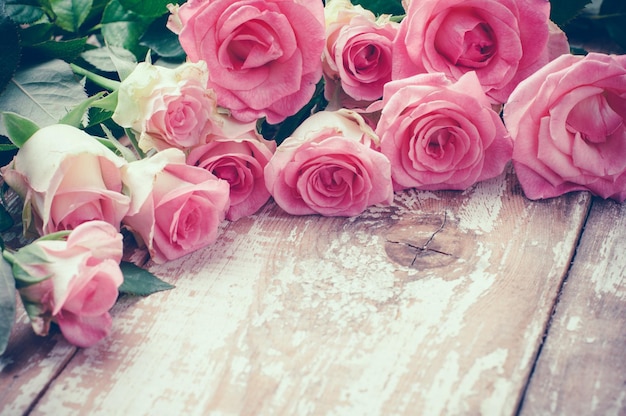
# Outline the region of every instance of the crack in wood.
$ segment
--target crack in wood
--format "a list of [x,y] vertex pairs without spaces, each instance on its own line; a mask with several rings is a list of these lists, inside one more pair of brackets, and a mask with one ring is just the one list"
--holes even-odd
[[452,254],[440,250],[429,248],[429,246],[432,242],[437,234],[441,232],[444,228],[446,224],[447,218],[447,212],[444,211],[444,214],[442,222],[438,229],[433,232],[425,243],[421,246],[402,241],[396,241],[387,239],[388,243],[404,245],[412,249],[417,250],[411,264],[413,267],[419,256],[419,254],[428,251],[448,256],[452,256]]

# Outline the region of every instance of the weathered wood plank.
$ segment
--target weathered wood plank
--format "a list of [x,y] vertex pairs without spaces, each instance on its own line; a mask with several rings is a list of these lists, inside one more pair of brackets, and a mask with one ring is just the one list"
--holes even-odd
[[588,221],[570,273],[559,300],[546,342],[542,350],[522,408],[522,415],[565,414],[626,415],[626,205],[613,202],[596,200]]
[[0,358],[0,415],[20,415],[25,413],[33,404],[55,376],[62,371],[77,349],[66,342],[59,333],[45,338],[36,336],[32,330],[27,316],[23,308],[18,308],[15,324],[12,331],[7,350]]
[[[0,357],[0,415],[20,415],[28,412],[58,374],[60,374],[78,349],[67,342],[53,325],[50,336],[42,337],[35,335],[31,328],[30,321],[17,295],[17,307],[15,323],[12,329],[7,349]],[[141,250],[135,249],[126,253],[125,260],[144,265],[148,254]],[[21,239],[19,227],[15,230],[3,234],[4,238],[13,243],[16,248],[28,242]]]
[[533,203],[523,197],[511,172],[464,192],[400,192],[393,206],[373,208],[357,218],[289,217],[271,203],[259,214],[226,226],[217,245],[162,266],[152,266],[150,270],[178,286],[175,290],[139,300],[126,299],[115,307],[113,333],[98,346],[78,351],[37,405],[33,414],[181,414],[423,414],[495,412],[506,415],[515,412],[591,201],[586,193]]

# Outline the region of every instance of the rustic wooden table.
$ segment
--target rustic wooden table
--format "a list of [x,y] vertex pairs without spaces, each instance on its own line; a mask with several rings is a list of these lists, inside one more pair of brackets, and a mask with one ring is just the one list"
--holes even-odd
[[270,202],[258,215],[225,226],[218,244],[162,266],[149,265],[150,270],[178,288],[143,298],[123,298],[112,310],[114,321],[111,335],[90,349],[76,349],[58,334],[42,339],[33,335],[22,312],[5,353],[0,359],[0,415],[178,415],[237,414],[288,415],[574,414],[626,415],[626,205],[592,198],[586,193],[576,193],[536,203],[525,199],[511,171],[465,192],[401,192],[391,207],[375,207],[356,218],[291,217]]

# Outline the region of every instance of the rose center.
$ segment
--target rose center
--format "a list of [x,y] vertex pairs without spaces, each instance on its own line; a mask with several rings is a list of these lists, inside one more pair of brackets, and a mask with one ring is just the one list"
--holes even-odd
[[449,144],[454,145],[454,137],[445,129],[439,129],[426,140],[424,147],[425,153],[433,158],[438,159],[442,159],[446,152],[446,148]]
[[358,49],[354,55],[352,60],[353,64],[352,70],[356,73],[366,72],[376,65],[379,60],[380,56],[380,52],[378,48],[373,45],[369,44]]
[[261,67],[269,62],[276,60],[282,56],[282,50],[273,30],[265,22],[259,21],[249,21],[237,29],[224,44],[227,45],[227,51],[229,67],[233,69],[245,69]]
[[450,14],[436,35],[435,44],[437,51],[449,60],[452,64],[469,68],[480,68],[487,65],[496,52],[497,48],[497,43],[493,31],[489,25],[481,19],[463,10],[459,10]]
[[[614,95],[605,93],[603,94],[597,94],[586,98],[575,105],[568,115],[566,122],[566,128],[572,133],[580,133],[583,139],[588,142],[595,143],[600,143],[605,142],[607,138],[624,126],[624,118],[626,115],[626,105]],[[622,113],[620,116],[620,106]]]

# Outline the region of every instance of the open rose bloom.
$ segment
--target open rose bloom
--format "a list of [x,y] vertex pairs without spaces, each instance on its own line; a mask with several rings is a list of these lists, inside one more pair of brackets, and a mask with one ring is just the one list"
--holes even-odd
[[456,81],[466,72],[475,71],[484,90],[495,103],[504,103],[512,90],[518,83],[558,55],[569,53],[568,41],[562,31],[549,21],[550,3],[545,0],[413,0],[408,5],[407,16],[401,23],[400,31],[394,43],[393,79],[405,78],[420,73],[442,73]]
[[328,216],[352,216],[360,214],[368,207],[375,204],[389,204],[393,199],[390,164],[386,157],[376,150],[378,139],[374,132],[357,113],[347,110],[341,110],[334,112],[323,111],[315,114],[306,120],[281,144],[265,169],[265,177],[266,185],[277,204],[287,212],[295,215],[320,214]]
[[602,197],[622,201],[626,200],[626,56],[607,55],[591,53],[586,56],[565,55],[552,62],[518,85],[504,109],[504,120],[514,140],[513,163],[518,178],[527,197],[533,199],[554,197],[570,191],[587,190]]
[[173,69],[154,65],[142,61],[129,76],[123,80],[118,91],[118,103],[112,119],[121,126],[132,129],[139,134],[139,145],[142,150],[147,151],[153,148],[159,150],[173,147],[183,149],[205,143],[211,135],[221,134],[227,116],[217,107],[217,98],[214,91],[206,87],[208,78],[207,68],[205,62],[185,63]]
[[229,207],[229,184],[202,168],[186,164],[184,153],[178,149],[170,148],[157,153],[151,157],[129,163],[122,171],[124,183],[131,198],[130,210],[122,222],[133,232],[139,242],[145,244],[154,263],[162,263],[172,260],[213,243],[217,239],[218,229]]
[[463,190],[477,182],[499,175],[511,158],[512,142],[499,116],[491,107],[488,97],[484,93],[474,72],[463,75],[457,82],[452,82],[442,74],[424,74],[388,83],[385,87],[381,117],[376,129],[381,139],[381,150],[391,161],[392,175],[396,189],[411,188],[430,190]]
[[294,114],[310,100],[322,75],[321,55],[324,45],[324,20],[323,3],[319,1],[273,0],[190,0],[177,9],[173,7],[177,14],[171,21],[170,27],[179,32],[179,41],[192,63],[202,60],[207,63],[209,72],[208,86],[216,92],[219,105],[230,110],[236,119],[247,122],[266,117],[269,123],[275,124]]
[[122,194],[122,184],[120,170],[127,162],[123,159],[118,157],[94,138],[83,131],[73,127],[59,124],[41,128],[21,147],[12,162],[1,170],[5,182],[20,195],[24,201],[23,218],[25,230],[33,220],[37,232],[41,235],[52,233],[57,231],[74,229],[83,222],[94,220],[102,220],[111,224],[118,229],[129,208],[129,198]]
[[90,221],[77,226],[66,239],[37,240],[30,245],[19,250],[12,258],[18,262],[13,264],[29,275],[29,280],[38,281],[30,285],[19,280],[20,274],[16,274],[17,286],[36,333],[43,336],[48,334],[51,322],[57,322],[64,336],[70,343],[82,347],[87,347],[93,345],[109,333],[112,323],[109,311],[117,300],[119,287],[123,281],[123,276],[119,266],[123,251],[122,235],[110,224],[100,221]]
[[270,194],[265,186],[264,177],[264,169],[271,158],[276,148],[276,142],[264,140],[252,131],[235,139],[227,139],[215,140],[209,143],[191,149],[187,157],[188,164],[200,167],[212,173],[217,177],[228,182],[230,189],[230,206],[225,218],[232,221],[255,213],[269,200]]
[[325,83],[325,96],[329,102],[329,108],[342,107],[351,108],[364,107],[369,103],[382,97],[384,83],[391,81],[392,57],[392,42],[400,25],[389,20],[390,16],[386,15],[376,18],[373,13],[359,6],[353,6],[349,0],[331,0],[326,2],[325,10],[326,22],[326,45],[323,56],[323,64]]

